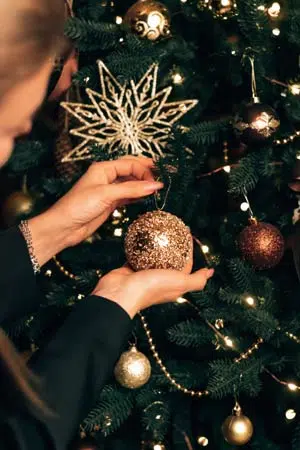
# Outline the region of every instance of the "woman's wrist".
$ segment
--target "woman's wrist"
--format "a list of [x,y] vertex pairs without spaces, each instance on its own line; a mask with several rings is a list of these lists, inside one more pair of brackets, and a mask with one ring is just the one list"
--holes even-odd
[[91,295],[92,295],[105,298],[117,304],[128,314],[131,319],[133,319],[140,309],[140,308],[134,298],[130,298],[122,293],[117,291],[102,289],[95,289],[97,290],[93,291]]
[[66,226],[49,210],[44,213],[29,220],[28,225],[32,239],[32,247],[35,257],[41,267],[48,262],[51,258],[69,246],[69,232]]

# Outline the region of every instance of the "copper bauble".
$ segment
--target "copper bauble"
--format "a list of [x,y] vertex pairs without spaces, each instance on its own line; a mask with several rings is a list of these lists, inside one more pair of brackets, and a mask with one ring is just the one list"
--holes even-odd
[[283,236],[277,228],[270,224],[253,220],[252,223],[241,232],[238,238],[238,245],[241,252],[245,259],[258,269],[268,269],[277,265],[280,261],[284,253],[284,247],[285,245]]
[[166,37],[170,35],[170,17],[168,9],[160,2],[153,0],[140,0],[134,4],[127,12],[124,19],[124,23],[128,25],[133,32],[139,36],[154,41],[162,37]]
[[263,144],[273,137],[273,136],[279,127],[280,123],[275,111],[268,105],[258,102],[253,102],[249,104],[242,106],[239,112],[236,116],[234,120],[233,126],[241,141],[242,142],[248,145]]
[[147,383],[151,375],[151,365],[147,357],[143,353],[139,352],[135,346],[132,346],[130,350],[122,354],[118,362],[115,367],[114,373],[117,381],[124,387],[131,389],[135,389],[140,387]]
[[20,191],[16,191],[9,195],[4,202],[2,206],[2,217],[4,222],[6,226],[11,226],[17,223],[20,219],[30,215],[33,211],[35,205],[35,201],[33,197],[27,192]]
[[68,127],[66,125],[68,122],[69,118],[67,117],[69,113],[61,108],[58,114],[58,135],[54,151],[54,160],[55,166],[57,173],[60,177],[66,181],[72,181],[76,175],[78,175],[80,169],[78,163],[74,162],[75,161],[62,162],[64,157],[72,150],[73,144],[70,136]]
[[185,225],[181,219],[169,213],[162,211],[149,212],[141,216],[130,225],[125,240],[125,250],[128,262],[134,270],[157,269],[166,269],[183,270],[192,256],[192,249],[193,243],[190,229]]

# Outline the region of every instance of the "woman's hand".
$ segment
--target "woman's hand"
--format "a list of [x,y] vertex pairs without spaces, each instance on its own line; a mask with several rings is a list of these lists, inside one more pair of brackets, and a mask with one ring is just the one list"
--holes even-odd
[[33,245],[36,256],[41,266],[57,253],[65,248],[76,245],[89,236],[100,227],[116,208],[129,202],[152,194],[163,187],[162,183],[155,182],[151,171],[153,164],[152,159],[127,157],[119,160],[92,164],[88,170],[72,189],[45,213],[30,220],[29,224],[33,239]]
[[114,270],[102,278],[95,289],[93,295],[104,297],[117,303],[133,318],[137,312],[152,305],[173,301],[187,292],[203,290],[208,280],[214,275],[214,269],[202,269],[191,274],[189,272],[190,266],[183,272],[172,270],[162,270],[162,269],[134,272],[129,267],[125,266],[124,267]]

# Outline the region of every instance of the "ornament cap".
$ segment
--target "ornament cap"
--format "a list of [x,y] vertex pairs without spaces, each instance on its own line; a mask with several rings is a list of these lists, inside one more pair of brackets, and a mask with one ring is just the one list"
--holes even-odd
[[258,104],[256,103],[261,103],[260,98],[257,96],[253,96],[252,99],[253,103]]
[[249,223],[252,225],[257,225],[258,223],[258,221],[256,217],[252,216],[249,218]]
[[236,401],[235,405],[233,409],[233,415],[237,416],[238,417],[242,415],[242,409],[239,403]]

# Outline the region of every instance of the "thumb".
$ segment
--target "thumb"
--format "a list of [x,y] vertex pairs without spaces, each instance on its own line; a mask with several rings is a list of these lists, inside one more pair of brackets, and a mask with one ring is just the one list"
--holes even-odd
[[163,188],[163,183],[159,182],[149,181],[129,181],[121,183],[106,185],[103,192],[103,185],[101,186],[102,192],[107,200],[111,202],[124,199],[135,199],[147,196],[153,193],[158,190]]
[[208,280],[212,277],[214,273],[214,269],[210,269],[206,268],[195,272],[189,275],[187,275],[187,287],[186,291],[188,292],[195,291],[199,291],[204,289],[206,285]]

